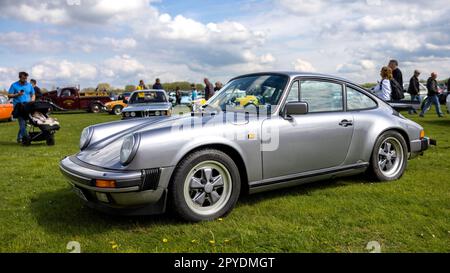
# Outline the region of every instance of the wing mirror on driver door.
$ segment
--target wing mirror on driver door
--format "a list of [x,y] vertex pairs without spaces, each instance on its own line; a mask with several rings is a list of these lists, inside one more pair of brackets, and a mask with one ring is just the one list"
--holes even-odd
[[291,119],[289,118],[293,115],[303,115],[307,114],[309,110],[308,103],[304,102],[289,102],[287,103],[286,104],[283,113],[283,117],[286,119]]

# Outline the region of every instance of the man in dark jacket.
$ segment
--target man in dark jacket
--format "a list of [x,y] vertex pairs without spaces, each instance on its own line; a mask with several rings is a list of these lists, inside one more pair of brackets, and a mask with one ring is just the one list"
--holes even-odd
[[393,78],[397,81],[402,88],[403,88],[403,78],[401,70],[398,67],[399,65],[397,60],[391,60],[388,65],[392,70],[393,74]]
[[[411,102],[413,103],[417,101],[420,105],[421,100],[420,95],[420,86],[419,79],[420,71],[416,70],[415,69],[413,77],[410,80],[408,91],[411,97]],[[411,109],[410,111],[409,109],[409,114],[417,114],[417,112],[415,109]]]
[[204,81],[206,87],[205,88],[205,99],[208,100],[213,96],[214,96],[215,92],[214,88],[212,84],[209,80],[210,79],[205,78]]
[[447,84],[447,90],[450,94],[450,79],[449,77]]
[[157,79],[156,80],[154,86],[153,84],[153,89],[156,90],[162,90],[164,89],[161,83],[159,78]]
[[40,100],[42,96],[42,92],[40,88],[37,85],[37,81],[35,79],[31,79],[30,82],[34,89],[35,93],[35,100],[38,101]]
[[439,103],[438,93],[437,74],[433,72],[427,82],[428,96],[427,100],[424,106],[420,115],[420,117],[424,117],[425,113],[428,111],[432,104],[435,106],[437,114],[439,117],[443,117],[443,114],[440,107],[440,101]]

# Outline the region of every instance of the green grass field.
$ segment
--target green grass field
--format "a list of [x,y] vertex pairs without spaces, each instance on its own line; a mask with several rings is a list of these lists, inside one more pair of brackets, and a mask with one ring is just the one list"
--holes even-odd
[[450,252],[450,118],[438,119],[432,111],[425,119],[412,118],[424,126],[428,135],[438,140],[438,147],[433,148],[422,157],[410,162],[405,176],[399,181],[388,183],[372,183],[364,176],[334,180],[256,195],[243,197],[229,217],[215,221],[195,224],[182,222],[169,215],[132,218],[107,216],[84,207],[79,199],[73,194],[58,168],[58,163],[64,156],[76,153],[81,130],[88,125],[114,120],[118,118],[104,114],[62,114],[54,115],[62,123],[62,130],[56,135],[56,147],[48,147],[43,144],[35,144],[30,147],[22,147],[15,143],[17,123],[0,123],[0,252],[70,252],[65,248],[69,241],[79,241],[82,252],[290,252],[366,252],[367,242],[376,241],[380,243],[382,252]]

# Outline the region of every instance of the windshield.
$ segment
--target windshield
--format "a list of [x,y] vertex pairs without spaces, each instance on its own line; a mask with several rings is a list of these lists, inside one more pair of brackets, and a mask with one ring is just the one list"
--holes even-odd
[[129,104],[153,103],[163,103],[167,102],[167,98],[165,93],[160,91],[144,91],[140,92],[136,92],[134,93],[133,94],[129,101]]
[[210,100],[204,110],[229,111],[233,111],[260,112],[264,111],[271,112],[275,111],[275,106],[279,104],[283,92],[289,80],[288,76],[279,75],[270,75],[261,75],[249,76],[235,79],[230,82],[215,96]]

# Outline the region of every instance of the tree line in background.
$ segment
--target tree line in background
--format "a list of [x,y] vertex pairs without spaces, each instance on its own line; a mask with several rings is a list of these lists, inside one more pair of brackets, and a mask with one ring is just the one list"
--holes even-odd
[[[100,91],[104,91],[111,92],[117,94],[121,94],[125,92],[132,92],[136,90],[137,89],[137,85],[127,85],[123,88],[116,88],[112,87],[109,83],[101,83],[95,88],[91,87],[82,89],[83,92],[93,92],[97,90]],[[171,83],[164,83],[162,84],[165,90],[168,91],[174,91],[178,87],[183,91],[187,91],[191,90],[191,84],[193,83],[187,82],[173,82]],[[202,84],[196,84],[197,91],[198,90],[204,90],[205,86]],[[147,87],[147,88],[151,89],[153,84],[150,84],[146,83]]]
[[[136,90],[137,86],[135,85],[127,85],[123,88],[116,88],[112,87],[109,83],[99,83],[96,88],[92,87],[85,88],[80,91],[85,92],[95,92],[96,90],[101,91],[105,91],[110,92],[116,94],[121,94],[125,92],[132,92]],[[166,91],[174,91],[178,87],[183,91],[190,91],[192,83],[183,81],[184,82],[180,82],[164,83],[162,84]],[[368,89],[373,88],[378,83],[366,83],[361,86]],[[202,84],[196,84],[196,89],[202,91],[206,87]],[[7,95],[7,89],[2,89],[4,90],[0,90],[0,94]],[[447,80],[438,81],[439,84],[443,84],[447,83]],[[42,93],[48,92],[47,88],[41,88]],[[148,88],[151,88],[153,84],[147,84]],[[422,84],[427,82],[425,80],[421,80]]]

